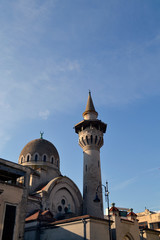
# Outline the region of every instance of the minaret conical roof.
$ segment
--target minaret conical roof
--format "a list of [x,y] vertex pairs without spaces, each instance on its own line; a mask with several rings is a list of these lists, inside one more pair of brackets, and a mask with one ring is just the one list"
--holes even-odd
[[90,90],[89,92],[86,108],[84,114],[83,112],[83,116],[85,119],[85,115],[88,114],[94,114],[97,119],[98,114],[95,110],[95,109],[91,95],[91,94]]

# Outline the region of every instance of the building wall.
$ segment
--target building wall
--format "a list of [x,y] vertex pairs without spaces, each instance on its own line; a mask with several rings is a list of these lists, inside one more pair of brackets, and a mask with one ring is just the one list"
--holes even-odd
[[150,228],[156,230],[160,231],[160,212],[152,212],[147,209],[146,208],[144,212],[137,213],[137,218],[139,221],[139,225],[142,226]]
[[160,239],[160,235],[155,232],[156,231],[143,230],[143,238],[142,235],[140,239],[143,240],[159,240]]
[[[13,226],[13,240],[23,239],[24,233],[24,228],[26,212],[27,204],[28,191],[29,179],[30,169],[23,167],[11,162],[7,161],[3,159],[0,159],[0,239],[2,239],[3,232],[4,230],[9,231],[10,227]],[[7,226],[8,222],[11,222],[10,226]],[[7,216],[6,212],[8,212]],[[7,218],[4,217],[6,216]]]
[[97,220],[89,218],[90,219],[83,219],[76,221],[60,223],[58,224],[54,223],[50,225],[47,227],[41,227],[40,231],[34,227],[31,227],[31,223],[30,225],[28,224],[29,228],[28,229],[26,224],[25,240],[28,240],[40,237],[41,240],[49,240],[53,239],[60,240],[109,240],[108,222],[106,221],[101,220]]
[[20,216],[21,212],[20,205],[22,198],[23,193],[23,189],[18,187],[12,186],[5,184],[0,183],[0,189],[4,191],[3,192],[0,197],[0,233],[0,238],[1,240],[3,230],[3,226],[5,215],[6,208],[6,204],[13,205],[11,206],[16,206],[16,213],[15,230],[14,228],[15,235],[14,240],[18,239],[18,235],[17,235],[19,231],[19,228],[22,228],[21,224],[19,221]]
[[111,215],[111,219],[113,222],[112,226],[111,224],[112,234],[112,240],[116,240],[131,239],[138,240],[139,238],[139,228],[138,221],[136,219],[132,219],[132,220],[126,217],[126,219],[124,216],[124,218],[118,215],[118,212],[117,214]]

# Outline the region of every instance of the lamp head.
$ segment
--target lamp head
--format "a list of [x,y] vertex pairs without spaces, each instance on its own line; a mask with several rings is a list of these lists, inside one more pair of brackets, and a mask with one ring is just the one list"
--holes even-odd
[[100,200],[96,191],[96,195],[94,200],[92,201],[96,202],[100,202]]

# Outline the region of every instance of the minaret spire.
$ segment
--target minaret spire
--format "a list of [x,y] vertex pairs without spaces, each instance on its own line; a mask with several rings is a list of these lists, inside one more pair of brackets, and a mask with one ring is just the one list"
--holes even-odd
[[90,90],[89,93],[86,107],[85,112],[83,114],[84,119],[88,120],[91,119],[96,119],[98,115],[98,114],[95,110],[95,109],[91,95],[91,94]]

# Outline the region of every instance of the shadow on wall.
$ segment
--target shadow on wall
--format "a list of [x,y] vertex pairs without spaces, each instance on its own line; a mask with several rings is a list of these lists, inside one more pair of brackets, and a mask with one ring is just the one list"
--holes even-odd
[[25,231],[24,240],[50,240],[54,239],[59,240],[89,240],[86,236],[86,224],[82,224],[84,225],[80,227],[80,229],[78,225],[78,234],[74,233],[74,226],[73,228],[73,232],[63,228],[64,227],[56,226],[52,226],[54,227],[49,226],[49,228],[47,227],[33,227]]

